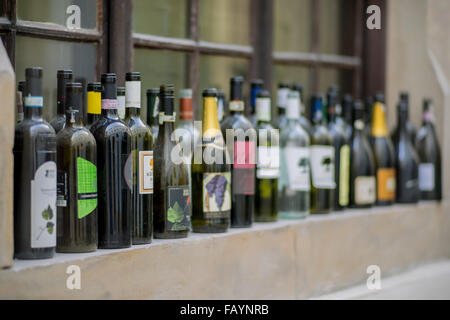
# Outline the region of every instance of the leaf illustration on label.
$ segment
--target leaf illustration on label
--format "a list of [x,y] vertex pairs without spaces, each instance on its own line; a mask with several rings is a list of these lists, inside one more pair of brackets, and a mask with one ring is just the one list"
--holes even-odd
[[46,220],[51,220],[53,217],[53,211],[49,204],[48,207],[43,211],[42,212],[42,217]]
[[208,196],[211,197],[215,194],[215,200],[219,210],[221,210],[224,200],[224,196],[226,189],[227,185],[227,181],[225,177],[221,175],[216,175],[206,184],[206,188],[208,193]]
[[308,159],[306,158],[301,158],[298,163],[298,167],[301,168],[301,172],[304,173],[305,173],[309,170]]
[[326,170],[326,171],[330,171],[330,168],[332,163],[332,159],[329,157],[327,157],[322,160],[322,165],[325,166]]
[[47,230],[49,234],[53,234],[54,227],[54,223],[50,222],[48,222],[46,226]]
[[168,221],[175,224],[175,223],[179,223],[183,221],[184,217],[184,212],[183,210],[178,203],[179,202],[175,202],[174,206],[169,208],[167,213],[167,217]]

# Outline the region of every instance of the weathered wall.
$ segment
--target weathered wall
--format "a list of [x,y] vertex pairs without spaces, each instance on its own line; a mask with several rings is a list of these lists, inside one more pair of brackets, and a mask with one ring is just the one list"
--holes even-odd
[[443,153],[444,196],[450,199],[450,174],[449,167],[445,165],[450,159],[450,98],[449,94],[450,64],[450,1],[446,0],[388,0],[387,40],[387,72],[386,87],[389,122],[392,128],[396,122],[396,105],[398,101],[399,90],[408,90],[410,94],[410,117],[417,129],[421,123],[422,101],[424,97],[431,97],[434,101],[436,117],[436,125]]
[[2,41],[0,41],[0,95],[1,99],[0,136],[0,225],[0,269],[11,265],[13,253],[13,158],[12,151],[14,139],[14,132],[15,116],[14,112],[15,94],[15,76],[11,65]]

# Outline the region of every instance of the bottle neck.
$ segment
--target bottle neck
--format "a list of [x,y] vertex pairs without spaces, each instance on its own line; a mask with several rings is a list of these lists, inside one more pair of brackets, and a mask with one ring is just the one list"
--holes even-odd
[[150,125],[159,125],[158,120],[159,98],[156,94],[154,95],[148,95],[147,98],[147,123]]
[[78,111],[79,110],[72,110],[74,111],[68,110],[66,112],[66,127],[82,127],[83,125],[82,117],[81,116]]
[[101,112],[102,116],[109,117],[114,119],[118,118],[118,100],[116,99],[108,99],[102,98],[101,102],[101,106],[102,110]]
[[64,111],[66,98],[65,95],[65,85],[71,80],[63,78],[58,78],[57,89],[57,114],[60,115],[65,115],[65,109]]
[[42,118],[43,101],[43,97],[41,96],[26,96],[24,99],[24,118],[26,119],[30,119],[41,120]]
[[140,117],[140,108],[128,107],[126,108],[126,112],[125,114],[127,118],[132,117]]
[[336,122],[337,114],[336,105],[330,105],[327,107],[328,121],[330,123],[334,123]]
[[180,120],[187,121],[192,121],[193,119],[192,102],[192,98],[180,98]]
[[371,135],[375,137],[387,137],[388,133],[387,128],[385,117],[384,108],[383,104],[380,102],[375,102],[372,112],[371,131]]
[[358,118],[356,119],[355,120],[353,126],[354,129],[353,132],[356,135],[363,135],[363,132],[365,127],[365,123],[363,118]]
[[242,100],[237,99],[233,100],[230,100],[229,105],[229,111],[231,115],[242,115],[245,107],[244,106],[244,101]]
[[101,113],[101,94],[100,92],[92,91],[88,91],[87,94],[87,112],[89,116],[89,114],[100,115]]
[[206,138],[214,138],[217,134],[217,132],[220,132],[220,127],[218,119],[217,106],[217,100],[213,97],[203,97],[203,111],[202,136]]
[[427,124],[434,124],[434,116],[432,111],[430,110],[425,110],[424,112],[423,110],[422,122],[424,125]]
[[255,106],[256,112],[257,123],[270,123],[271,119],[271,102],[270,98],[266,97],[268,98],[257,98],[255,102],[256,108]]

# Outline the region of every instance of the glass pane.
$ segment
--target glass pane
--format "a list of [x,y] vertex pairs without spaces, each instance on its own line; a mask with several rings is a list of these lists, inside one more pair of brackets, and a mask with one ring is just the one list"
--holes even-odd
[[[186,68],[187,54],[183,53],[163,50],[158,50],[140,49],[134,48],[134,70],[140,72],[141,72],[142,82],[142,89],[141,94],[142,100],[141,118],[146,120],[147,112],[146,107],[147,103],[146,94],[146,90],[150,88],[159,87],[161,84],[168,83],[175,85],[175,96],[178,97],[178,93],[180,89],[184,88],[186,76]],[[178,116],[178,102],[175,102],[175,108]]]
[[249,45],[250,8],[250,0],[229,0],[225,1],[221,0],[200,0],[200,36],[203,41],[242,45]]
[[310,26],[311,22],[310,7],[310,0],[275,0],[274,7],[274,51],[300,51],[305,52],[310,51]]
[[188,0],[134,0],[133,18],[134,28],[134,32],[139,33],[170,37],[185,38],[187,35]]
[[340,47],[342,32],[341,33],[342,15],[342,8],[343,4],[340,2],[343,0],[321,0],[320,3],[320,10],[319,43],[319,52],[324,53],[334,54],[338,54],[341,52]]
[[80,23],[80,27],[86,29],[95,29],[97,25],[97,1],[93,0],[17,0],[17,7],[18,17],[23,20],[43,22],[49,22],[67,26],[67,22],[73,22],[72,18],[79,13],[73,7],[69,8],[70,6],[75,5],[79,7]]
[[43,68],[44,119],[51,120],[56,114],[56,108],[57,94],[56,90],[57,82],[56,75],[58,69],[69,69],[73,70],[75,80],[85,84],[92,81],[96,80],[96,45],[92,44],[64,42],[18,36],[16,39],[16,81],[25,80],[25,67],[38,66]]
[[[222,89],[225,93],[226,98],[228,102],[230,88],[230,78],[234,76],[240,75],[244,77],[244,101],[246,101],[246,96],[248,96],[248,74],[249,64],[248,60],[244,58],[226,57],[218,56],[202,55],[200,58],[200,71],[198,91],[198,97],[197,101],[201,102],[201,94],[204,88],[213,88]],[[197,113],[200,118],[202,117],[202,105],[199,103],[199,112]]]

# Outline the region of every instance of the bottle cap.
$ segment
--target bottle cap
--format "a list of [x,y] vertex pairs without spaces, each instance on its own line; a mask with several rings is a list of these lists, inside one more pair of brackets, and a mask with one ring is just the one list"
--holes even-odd
[[128,81],[141,81],[141,77],[140,72],[127,72],[126,75],[125,80]]

